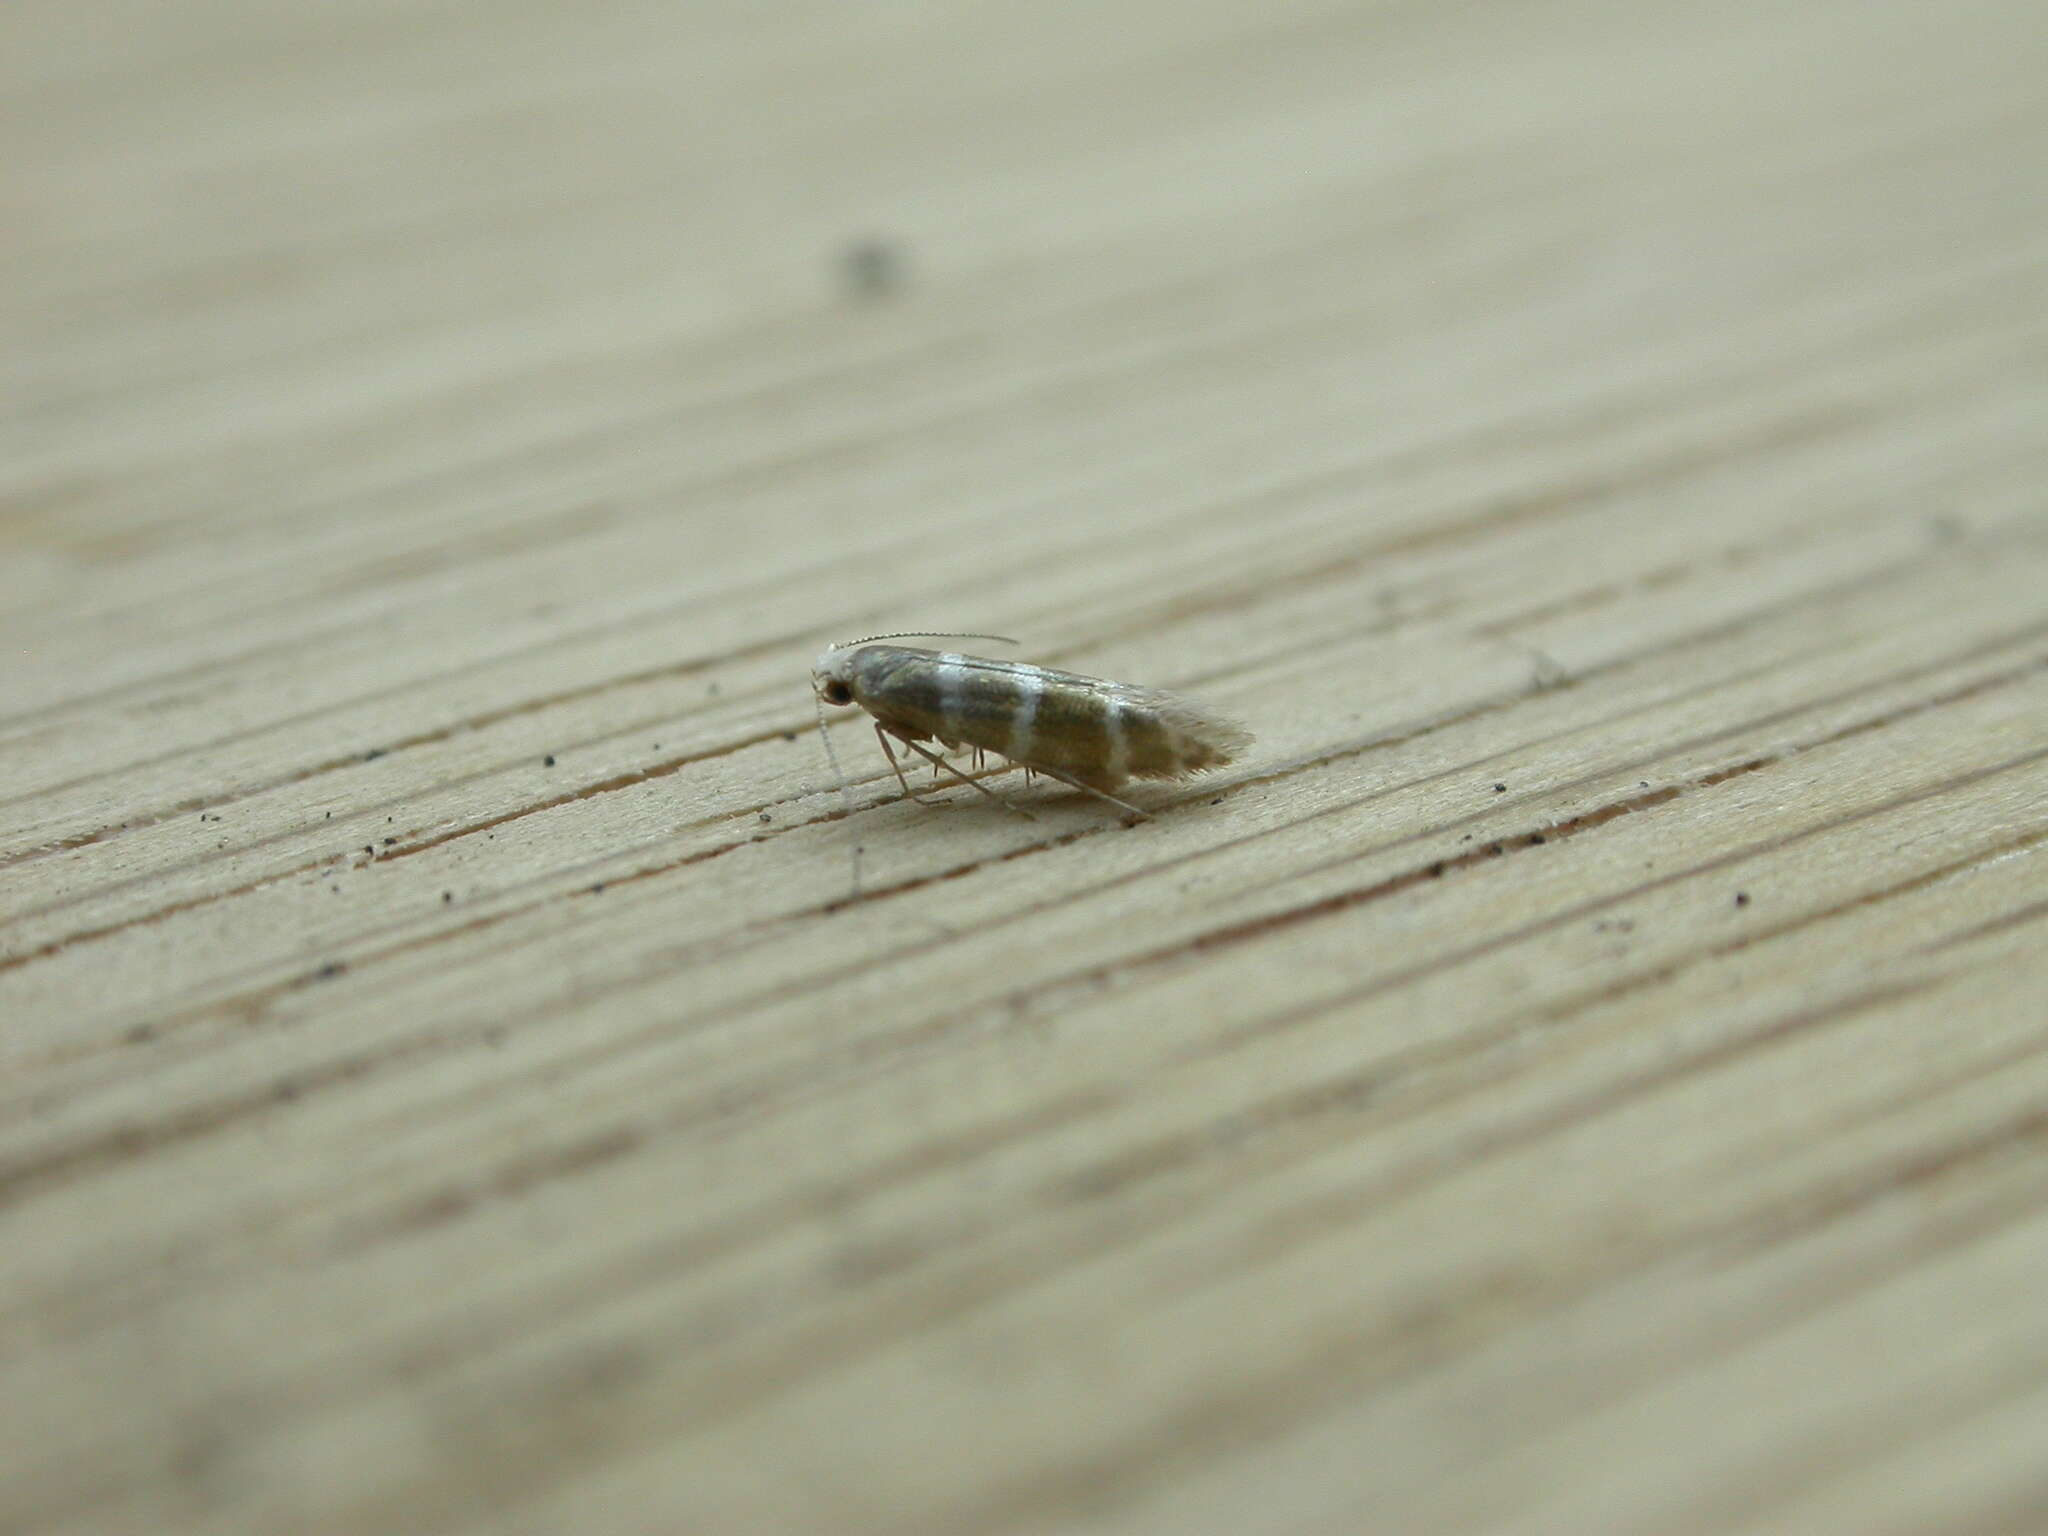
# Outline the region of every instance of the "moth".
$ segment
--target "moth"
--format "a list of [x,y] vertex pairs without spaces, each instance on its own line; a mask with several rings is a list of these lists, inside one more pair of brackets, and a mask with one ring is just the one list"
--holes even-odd
[[824,705],[861,708],[873,721],[877,737],[908,798],[923,800],[910,786],[891,740],[994,800],[1009,804],[924,743],[934,742],[947,751],[999,755],[1030,774],[1041,773],[1107,802],[1135,820],[1150,814],[1113,793],[1132,779],[1176,779],[1229,764],[1250,746],[1252,735],[1240,724],[1178,694],[1016,662],[884,643],[909,638],[992,639],[1014,644],[1000,636],[894,634],[834,645],[819,656],[812,670],[822,733]]

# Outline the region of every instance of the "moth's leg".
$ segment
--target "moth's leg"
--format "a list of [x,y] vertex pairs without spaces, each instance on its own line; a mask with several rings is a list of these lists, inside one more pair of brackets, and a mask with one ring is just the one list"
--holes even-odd
[[974,779],[962,773],[936,754],[929,751],[918,743],[905,741],[904,746],[931,761],[935,769],[941,768],[998,804],[1003,806],[1030,820],[1038,820],[1030,812],[999,795]]
[[[889,735],[881,724],[877,723],[875,729],[878,740],[907,797],[921,804],[930,804],[934,803],[911,788],[890,743]],[[906,741],[905,746],[912,745]]]
[[1127,820],[1151,820],[1151,813],[1090,785],[1062,770],[1042,765],[1033,765],[1034,769],[1070,786],[1083,791],[1127,813]]

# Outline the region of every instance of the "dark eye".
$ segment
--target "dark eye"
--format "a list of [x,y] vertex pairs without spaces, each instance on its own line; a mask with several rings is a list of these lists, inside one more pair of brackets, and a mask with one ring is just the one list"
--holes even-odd
[[821,696],[826,703],[837,706],[843,706],[853,703],[853,694],[849,685],[843,681],[835,679],[826,682],[820,691]]

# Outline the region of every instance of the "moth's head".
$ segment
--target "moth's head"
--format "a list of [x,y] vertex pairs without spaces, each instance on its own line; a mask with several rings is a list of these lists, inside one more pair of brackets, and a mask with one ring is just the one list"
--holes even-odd
[[820,654],[813,666],[813,683],[816,694],[823,703],[838,706],[852,705],[856,700],[852,681],[856,648],[836,645]]

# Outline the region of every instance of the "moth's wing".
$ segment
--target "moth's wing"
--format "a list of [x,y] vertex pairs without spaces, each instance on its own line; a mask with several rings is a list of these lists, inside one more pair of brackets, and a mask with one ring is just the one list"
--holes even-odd
[[[914,647],[874,647],[900,658],[894,665],[900,673],[905,658],[914,666],[914,674],[930,693],[919,690],[875,695],[864,700],[864,705],[880,724],[905,740],[937,742],[944,756],[977,749],[1001,753],[1010,736],[1010,714],[988,715],[974,711],[950,714],[938,704],[935,671],[949,653]],[[960,656],[956,664],[966,669],[1012,674],[1029,670],[980,658]]]
[[1228,764],[1243,757],[1253,742],[1252,732],[1235,719],[1202,702],[1163,689],[1137,689],[1133,703],[1153,722],[1170,752],[1166,760],[1133,767],[1133,776],[1141,778],[1177,778]]
[[[1006,675],[1031,675],[1049,683],[1113,692],[1127,698],[1157,691],[1102,678],[1073,673],[1027,663],[999,659],[960,655],[955,663],[966,669]],[[933,653],[935,659],[942,653]]]

